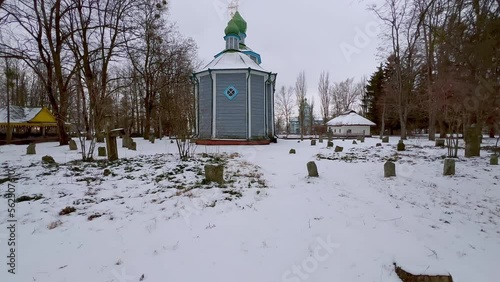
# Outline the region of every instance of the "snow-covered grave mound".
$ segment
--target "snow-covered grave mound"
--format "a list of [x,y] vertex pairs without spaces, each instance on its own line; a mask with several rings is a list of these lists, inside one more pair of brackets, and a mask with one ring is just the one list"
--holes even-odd
[[[396,152],[397,137],[388,143],[378,147],[379,139],[367,138],[365,143],[352,144],[352,140],[334,140],[335,145],[344,147],[343,152],[336,153],[323,142],[311,147],[309,140],[301,142],[288,140],[267,146],[198,146],[194,159],[183,162],[178,160],[175,144],[159,139],[154,145],[136,138],[137,151],[119,148],[120,161],[109,163],[102,158],[92,163],[79,162],[79,153],[53,143],[37,144],[37,155],[25,155],[26,146],[0,146],[1,190],[3,196],[7,188],[7,171],[12,170],[16,196],[23,201],[16,203],[17,274],[7,273],[6,258],[0,265],[0,281],[114,281],[118,282],[151,281],[400,281],[394,271],[393,262],[413,273],[452,275],[455,281],[496,281],[496,269],[500,252],[500,167],[489,165],[489,151],[483,149],[482,157],[456,160],[456,176],[443,176],[443,160],[447,150],[422,139],[406,140],[406,152]],[[205,182],[203,169],[205,164],[223,164],[225,168],[225,185]],[[0,197],[0,254],[7,250],[7,198]],[[396,163],[396,177],[384,179],[383,164],[389,160]],[[308,178],[306,164],[315,160],[320,178]],[[58,164],[42,164],[41,156],[51,155]],[[485,139],[484,147],[494,145],[493,140]],[[293,147],[297,154],[288,154]]]

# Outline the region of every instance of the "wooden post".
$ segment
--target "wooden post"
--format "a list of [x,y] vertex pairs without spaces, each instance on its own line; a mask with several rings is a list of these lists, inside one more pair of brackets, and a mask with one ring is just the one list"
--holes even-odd
[[110,130],[111,126],[111,121],[112,115],[107,115],[105,116],[106,122],[106,145],[108,160],[110,161],[114,161],[118,159],[117,141],[116,140],[120,130]]
[[107,141],[106,146],[107,147],[108,159],[109,161],[113,161],[118,160],[118,154],[116,136],[114,136],[108,133],[107,137]]

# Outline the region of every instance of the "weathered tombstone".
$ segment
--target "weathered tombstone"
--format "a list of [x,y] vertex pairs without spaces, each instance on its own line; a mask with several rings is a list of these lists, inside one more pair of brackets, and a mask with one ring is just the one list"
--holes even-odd
[[129,137],[128,136],[127,145],[128,145],[127,148],[130,149],[131,149],[132,143],[134,142],[133,138]]
[[122,148],[128,148],[130,145],[130,137],[125,135],[125,136],[122,137]]
[[382,139],[382,143],[389,143],[389,137],[388,136],[384,136]]
[[342,152],[343,151],[343,147],[337,146],[335,148],[335,152]]
[[436,139],[435,142],[435,146],[438,147],[445,147],[445,139]]
[[365,142],[365,138],[363,135],[360,140],[362,144],[363,143]]
[[376,147],[381,147],[383,145],[380,143],[376,143]]
[[105,157],[106,155],[106,148],[104,147],[98,147],[98,156],[101,157]]
[[296,154],[296,150],[294,149],[290,149],[289,154]]
[[384,164],[384,177],[388,178],[389,177],[395,177],[396,175],[396,167],[395,163],[388,161]]
[[204,169],[205,171],[205,181],[208,182],[215,182],[221,185],[225,182],[223,177],[224,171],[224,166],[220,165],[205,165]]
[[317,140],[313,139],[311,141],[311,146],[316,146],[316,141]]
[[49,155],[44,156],[42,158],[42,162],[46,164],[54,164],[56,163],[53,157]]
[[491,154],[490,161],[490,165],[498,165],[498,155],[494,154],[492,156]]
[[28,145],[26,153],[28,155],[35,155],[36,153],[36,147],[35,143],[32,143]]
[[74,140],[70,140],[69,143],[69,148],[71,151],[78,150],[78,148],[76,142]]
[[319,176],[318,172],[317,167],[314,161],[311,161],[307,163],[308,176],[311,177],[319,177]]
[[152,134],[150,134],[149,140],[153,145],[155,142],[155,136]]
[[353,146],[354,145],[358,144],[354,139],[352,142]]
[[467,129],[465,135],[465,157],[469,158],[470,157],[480,156],[481,133],[481,130],[475,125],[473,125],[468,128]]
[[328,141],[327,144],[327,148],[330,148],[334,146],[332,145],[334,145],[332,141]]
[[319,143],[323,143],[324,138],[323,135],[319,135]]
[[405,143],[404,145],[403,140],[399,140],[398,144],[397,145],[397,151],[405,151]]
[[[108,132],[106,138],[106,147],[104,152],[104,156],[105,156],[107,152],[108,159],[109,161],[113,161],[118,160],[118,154],[117,137],[122,134],[123,134],[123,129],[114,129],[112,130],[108,130]],[[132,141],[131,140],[130,138],[127,142],[128,142]]]
[[443,175],[447,176],[450,175],[455,175],[455,160],[453,159],[446,159],[445,158],[444,163]]
[[129,147],[130,150],[136,151],[137,149],[137,143],[132,141]]

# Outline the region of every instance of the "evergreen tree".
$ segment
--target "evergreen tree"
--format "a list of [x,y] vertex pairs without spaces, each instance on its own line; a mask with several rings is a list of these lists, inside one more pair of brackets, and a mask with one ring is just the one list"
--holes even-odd
[[381,123],[381,118],[380,114],[382,111],[380,108],[381,106],[379,102],[384,94],[384,81],[385,77],[384,70],[381,64],[377,69],[377,71],[373,73],[368,81],[366,86],[364,95],[362,99],[362,107],[364,112],[364,116],[368,119],[372,121],[377,124],[377,127],[379,127]]

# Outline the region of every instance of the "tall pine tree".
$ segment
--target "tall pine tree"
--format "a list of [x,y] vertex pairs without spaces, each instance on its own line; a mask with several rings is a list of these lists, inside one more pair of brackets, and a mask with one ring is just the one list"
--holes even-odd
[[379,102],[384,94],[384,80],[385,76],[384,71],[382,64],[377,68],[377,71],[372,74],[365,88],[365,92],[362,101],[362,105],[364,113],[366,118],[372,121],[377,124],[378,129],[381,125],[382,121],[382,117],[381,115],[382,111],[381,107],[382,107],[381,103]]

